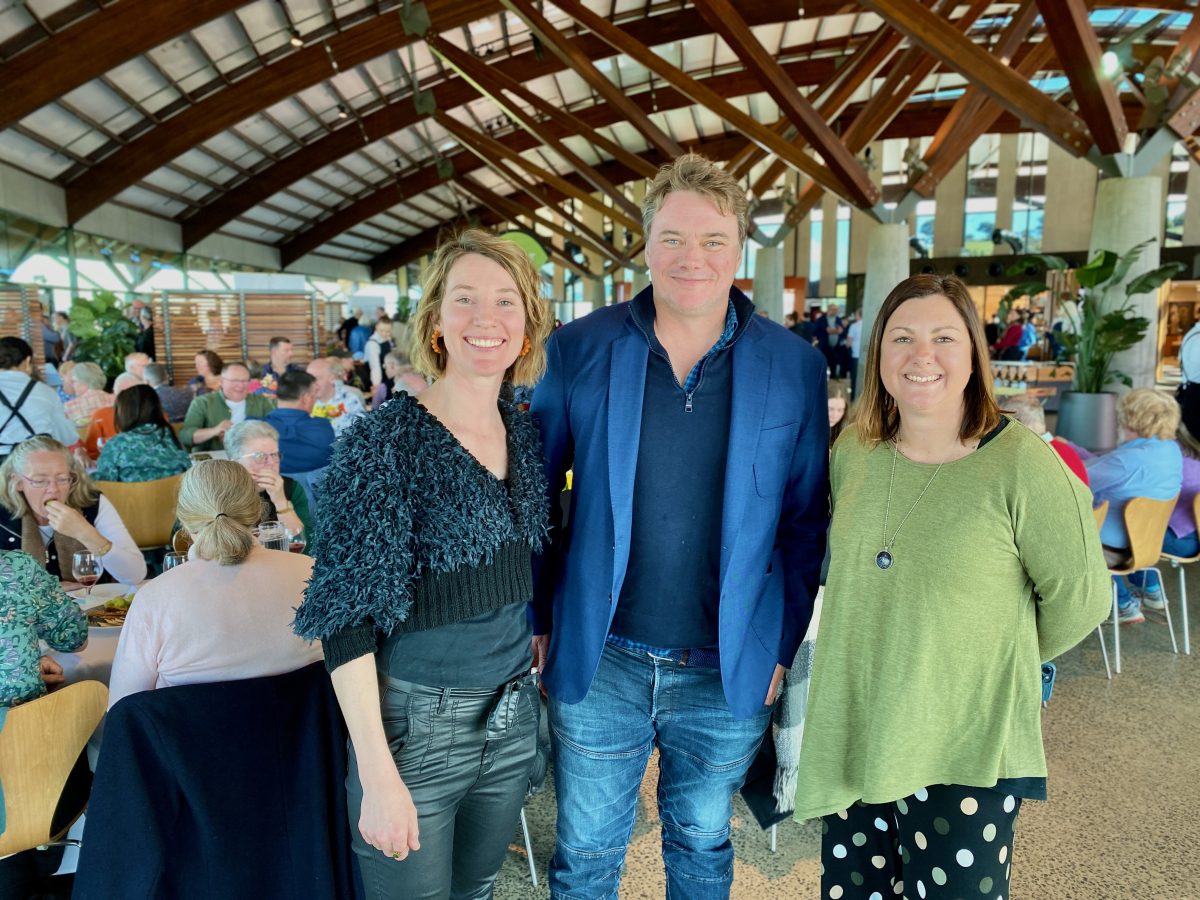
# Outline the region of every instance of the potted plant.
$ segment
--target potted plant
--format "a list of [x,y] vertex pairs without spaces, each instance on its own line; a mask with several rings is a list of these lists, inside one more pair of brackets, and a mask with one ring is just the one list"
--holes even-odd
[[[1017,298],[1049,293],[1067,316],[1068,327],[1057,335],[1060,347],[1057,361],[1074,363],[1073,389],[1062,396],[1056,431],[1065,438],[1091,450],[1109,450],[1116,444],[1116,395],[1106,389],[1116,382],[1132,388],[1131,377],[1113,367],[1115,354],[1135,347],[1145,336],[1151,321],[1136,314],[1133,297],[1156,290],[1185,267],[1180,262],[1168,263],[1141,274],[1120,286],[1153,238],[1139,243],[1122,256],[1110,250],[1101,250],[1086,265],[1074,270],[1075,292],[1065,287],[1055,290],[1044,282],[1024,282],[1013,287],[1000,302],[1005,308]],[[1047,271],[1067,273],[1067,261],[1055,255],[1029,255],[1009,270],[1009,275],[1024,274],[1029,259],[1041,263]],[[1071,283],[1065,278],[1060,280],[1063,285]]]
[[111,381],[124,371],[124,361],[126,356],[134,351],[139,327],[127,317],[116,296],[109,291],[98,291],[90,301],[82,298],[74,298],[71,307],[70,331],[79,340],[74,356],[77,361],[90,361],[99,364]]

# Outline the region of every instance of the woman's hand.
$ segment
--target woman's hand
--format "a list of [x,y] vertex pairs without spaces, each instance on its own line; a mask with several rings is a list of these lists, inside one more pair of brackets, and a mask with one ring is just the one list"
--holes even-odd
[[268,471],[253,473],[253,479],[260,490],[265,491],[272,502],[277,508],[286,505],[288,501],[284,493],[284,484],[281,474]]
[[412,851],[420,850],[418,816],[410,794],[394,766],[384,766],[382,770],[368,778],[360,774],[363,795],[358,826],[361,834],[368,843],[393,859],[402,860]]
[[106,540],[86,519],[78,510],[59,500],[46,501],[45,508],[48,522],[55,532],[71,538],[93,550],[106,544]]

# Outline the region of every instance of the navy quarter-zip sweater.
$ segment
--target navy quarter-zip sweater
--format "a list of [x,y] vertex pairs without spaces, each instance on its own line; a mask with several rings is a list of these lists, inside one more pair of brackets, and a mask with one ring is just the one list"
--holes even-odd
[[649,346],[634,492],[630,558],[610,633],[635,642],[661,648],[709,648],[719,644],[719,617],[721,534],[732,390],[732,346],[754,316],[754,307],[740,291],[730,292],[738,322],[733,339],[723,348],[704,358],[698,382],[689,396],[678,382],[666,353],[654,334],[653,294],[647,290],[631,301],[633,319]]

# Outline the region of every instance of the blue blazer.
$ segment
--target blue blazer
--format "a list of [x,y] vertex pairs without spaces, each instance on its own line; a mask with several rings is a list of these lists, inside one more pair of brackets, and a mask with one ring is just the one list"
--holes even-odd
[[[754,315],[733,345],[731,422],[725,483],[720,566],[719,642],[724,693],[733,715],[745,719],[762,707],[776,664],[791,665],[811,617],[825,546],[829,515],[826,362],[819,353],[784,327]],[[629,560],[634,484],[649,345],[630,315],[631,304],[648,301],[650,288],[629,303],[603,308],[558,330],[547,345],[548,370],[533,396],[531,412],[542,433],[551,498],[559,497],[568,469],[574,469],[569,522],[553,526],[550,546],[535,562],[535,596],[531,611],[536,634],[551,634],[550,655],[543,677],[548,690],[559,700],[573,704],[584,698],[596,673]],[[750,301],[734,289],[740,315]],[[552,520],[560,504],[551,502]]]

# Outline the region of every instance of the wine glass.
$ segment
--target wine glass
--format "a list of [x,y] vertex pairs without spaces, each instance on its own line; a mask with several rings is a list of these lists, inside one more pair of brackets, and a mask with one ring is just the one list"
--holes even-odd
[[72,563],[72,571],[76,580],[86,588],[85,596],[90,596],[91,589],[98,581],[103,571],[102,561],[95,554],[89,551],[78,551],[73,554]]
[[175,551],[169,551],[164,556],[162,570],[164,573],[182,564],[187,561],[187,553]]
[[306,538],[302,530],[294,534],[288,529],[288,535],[289,551],[293,553],[303,553],[306,546]]
[[263,521],[254,530],[255,537],[264,548],[285,551],[289,549],[288,533],[284,526],[277,521]]
[[180,527],[174,534],[171,541],[172,549],[176,552],[182,553],[186,556],[187,552],[193,543],[193,539],[189,532],[184,528]]

